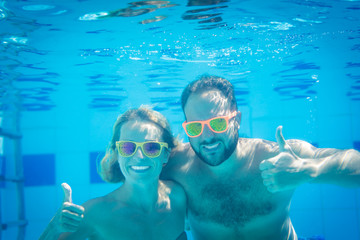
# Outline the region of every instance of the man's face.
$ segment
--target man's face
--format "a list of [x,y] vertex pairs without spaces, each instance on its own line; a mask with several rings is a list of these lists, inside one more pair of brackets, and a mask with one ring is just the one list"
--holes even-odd
[[[238,124],[236,118],[229,119],[229,127],[224,133],[216,133],[210,130],[208,126],[204,125],[203,133],[197,137],[189,137],[190,143],[194,151],[200,159],[211,166],[215,166],[219,165],[231,156],[236,147],[238,139]],[[219,90],[212,90],[199,93],[191,94],[189,97],[184,109],[185,116],[187,122],[196,121],[201,121],[220,116],[228,116],[231,112],[230,103],[224,95]]]

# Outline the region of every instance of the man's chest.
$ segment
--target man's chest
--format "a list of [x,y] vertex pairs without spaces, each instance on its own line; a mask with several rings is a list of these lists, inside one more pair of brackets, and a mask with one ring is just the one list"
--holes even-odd
[[267,191],[263,184],[261,176],[257,174],[248,174],[244,175],[234,174],[218,179],[214,179],[206,176],[195,178],[186,182],[185,189],[188,195],[189,209],[190,214],[195,218],[202,221],[207,221],[221,224],[227,227],[242,227],[253,220],[258,217],[269,215],[276,210],[277,206],[272,194]]

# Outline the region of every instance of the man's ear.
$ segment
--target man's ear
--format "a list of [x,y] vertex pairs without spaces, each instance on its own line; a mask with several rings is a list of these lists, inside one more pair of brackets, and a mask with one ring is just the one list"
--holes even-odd
[[235,120],[238,124],[238,128],[240,128],[241,118],[241,112],[239,111],[237,111],[235,118]]

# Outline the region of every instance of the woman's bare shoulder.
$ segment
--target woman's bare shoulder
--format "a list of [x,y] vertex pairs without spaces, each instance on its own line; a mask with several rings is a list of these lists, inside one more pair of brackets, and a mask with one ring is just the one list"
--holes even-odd
[[106,195],[90,199],[91,200],[86,201],[83,205],[86,211],[90,213],[96,214],[100,212],[105,210],[107,208],[112,204],[118,204],[122,202],[118,200],[120,199],[116,199],[116,194],[119,190],[120,189],[116,189],[116,190],[107,194]]

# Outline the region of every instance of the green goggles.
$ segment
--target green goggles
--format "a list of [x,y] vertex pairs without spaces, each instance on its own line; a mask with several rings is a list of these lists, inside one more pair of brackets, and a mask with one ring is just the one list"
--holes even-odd
[[195,121],[187,122],[185,121],[182,125],[186,133],[189,137],[197,137],[201,135],[203,131],[204,127],[204,124],[208,126],[210,130],[216,133],[220,133],[225,132],[228,128],[229,123],[228,125],[230,119],[236,116],[237,112],[235,111],[230,114],[231,115],[225,116],[217,117],[202,121]]

